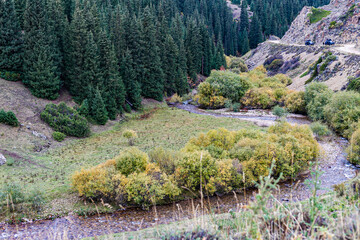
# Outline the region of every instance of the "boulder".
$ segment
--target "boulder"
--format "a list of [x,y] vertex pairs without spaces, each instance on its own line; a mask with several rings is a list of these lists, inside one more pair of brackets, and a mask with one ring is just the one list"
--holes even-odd
[[6,159],[4,155],[0,153],[0,166],[5,164],[7,160]]

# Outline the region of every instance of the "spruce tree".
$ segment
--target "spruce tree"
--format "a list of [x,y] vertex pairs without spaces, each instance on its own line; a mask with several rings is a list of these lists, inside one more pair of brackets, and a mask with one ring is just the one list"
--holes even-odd
[[99,88],[96,88],[94,98],[91,102],[91,116],[96,122],[97,123],[101,125],[105,125],[109,118],[108,117],[108,113],[100,91]]
[[164,45],[164,53],[163,51],[164,60],[163,67],[165,78],[164,87],[165,85],[165,91],[168,95],[169,96],[177,92],[177,88],[176,83],[178,80],[178,69],[177,65],[178,51],[177,47],[171,35],[167,35]]
[[148,98],[152,98],[159,101],[163,101],[164,79],[164,75],[162,70],[159,49],[157,45],[156,35],[155,20],[154,16],[150,8],[146,7],[143,14],[142,18],[143,32],[143,42],[146,43],[143,47],[143,63],[144,71],[141,80],[142,95]]
[[249,29],[249,18],[247,8],[248,6],[246,0],[243,0],[241,6],[240,24],[240,31],[243,32],[244,30],[248,31]]
[[127,50],[122,58],[120,66],[120,74],[123,80],[125,86],[126,92],[126,102],[131,104],[134,109],[136,110],[141,108],[141,100],[142,102],[141,93],[141,87],[139,83],[137,82],[136,73],[134,70],[133,66],[134,62],[133,62],[130,50]]
[[36,96],[41,98],[56,99],[59,91],[61,82],[59,76],[58,67],[55,60],[56,58],[57,49],[53,49],[53,39],[55,39],[53,30],[50,26],[48,16],[48,9],[45,0],[28,0],[26,4],[26,9],[24,15],[25,20],[24,25],[25,36],[24,37],[24,46],[25,50],[24,55],[24,75],[23,82],[29,87],[31,92]]
[[244,30],[241,36],[241,52],[242,55],[246,54],[250,49],[249,43],[248,34],[246,30]]
[[0,72],[14,72],[18,73],[22,72],[23,56],[23,43],[21,30],[18,19],[16,13],[13,0],[1,0],[0,3],[0,59]]
[[254,14],[252,18],[252,19],[249,36],[249,44],[251,49],[253,49],[257,47],[259,43],[260,43],[263,41],[262,28],[259,20],[256,14]]

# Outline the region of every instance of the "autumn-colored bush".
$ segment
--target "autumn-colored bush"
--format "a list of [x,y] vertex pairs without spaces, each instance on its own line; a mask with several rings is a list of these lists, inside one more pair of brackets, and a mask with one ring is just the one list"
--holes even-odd
[[126,149],[113,159],[92,168],[79,171],[72,176],[72,186],[82,196],[86,198],[108,200],[124,206],[128,204],[141,206],[146,208],[154,204],[159,204],[179,199],[190,194],[195,197],[201,192],[205,195],[212,195],[216,193],[227,193],[240,188],[255,186],[261,177],[268,175],[271,163],[275,161],[273,176],[278,177],[282,173],[285,178],[295,178],[297,174],[308,167],[309,162],[316,158],[319,150],[317,142],[313,137],[312,132],[308,126],[292,126],[284,121],[271,127],[265,132],[259,130],[245,129],[238,131],[230,131],[222,128],[209,131],[189,140],[185,147],[178,152],[171,151],[158,148],[150,152],[150,160],[147,154],[136,148]]
[[128,144],[131,146],[133,146],[136,138],[138,138],[138,137],[137,133],[133,130],[128,130],[130,129],[126,130],[125,130],[122,135],[124,135],[122,136],[128,140]]
[[276,103],[276,99],[274,93],[274,92],[271,88],[267,87],[263,87],[259,88],[253,88],[247,91],[244,96],[241,100],[242,105],[247,107],[254,108],[268,109],[273,107]]
[[146,166],[149,162],[149,158],[147,154],[141,151],[137,148],[135,147],[131,147],[121,152],[120,155],[115,158],[116,164],[116,169],[122,174],[126,176],[130,174],[135,172],[139,173],[145,171],[146,167]]
[[222,96],[220,95],[219,90],[207,82],[204,82],[200,84],[198,88],[199,94],[194,97],[194,100],[197,101],[201,108],[206,108],[215,109],[223,107],[225,105],[225,101],[226,99]]
[[74,173],[71,180],[73,188],[78,192],[80,196],[84,196],[84,197],[97,199],[98,198],[107,198],[112,199],[112,194],[114,190],[114,186],[112,180],[112,176],[115,172],[115,162],[116,161],[112,160],[107,161],[107,162],[91,168],[89,169],[83,169]]
[[348,148],[347,147],[348,158],[349,162],[350,162],[357,165],[360,164],[360,129],[357,129],[352,135],[350,139],[350,144]]
[[305,98],[304,100],[305,93],[300,91],[301,92],[297,92],[293,91],[295,92],[290,92],[286,97],[285,95],[285,99],[284,103],[289,112],[302,114],[306,113],[306,109]]
[[218,171],[217,170],[216,160],[206,151],[196,151],[189,153],[185,154],[183,158],[179,162],[177,166],[175,174],[176,178],[181,185],[193,191],[196,191],[201,189],[205,189],[209,194],[213,194],[216,190],[209,184],[211,178],[217,175]]
[[180,97],[182,96],[180,96],[176,93],[170,98],[169,102],[172,103],[178,103],[182,102],[183,99]]

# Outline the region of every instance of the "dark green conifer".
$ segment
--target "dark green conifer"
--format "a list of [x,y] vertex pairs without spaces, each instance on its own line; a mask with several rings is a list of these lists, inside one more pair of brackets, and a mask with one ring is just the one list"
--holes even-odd
[[105,104],[104,102],[100,91],[99,88],[96,88],[94,98],[91,102],[91,116],[94,121],[95,119],[95,122],[101,125],[105,125],[109,118],[108,117],[108,113],[106,109]]
[[23,58],[23,38],[20,27],[18,19],[16,13],[13,0],[1,0],[0,3],[0,66],[0,72],[13,72],[20,73],[22,70]]
[[260,43],[263,41],[262,28],[259,20],[256,14],[254,14],[252,18],[251,27],[250,25],[249,42],[250,48],[253,49],[257,47],[259,43]]

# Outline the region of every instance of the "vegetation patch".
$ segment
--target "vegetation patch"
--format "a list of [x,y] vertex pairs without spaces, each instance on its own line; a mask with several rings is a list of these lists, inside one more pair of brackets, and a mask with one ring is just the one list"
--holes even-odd
[[19,126],[19,122],[14,113],[10,111],[6,112],[2,109],[0,111],[0,123],[2,123],[11,126],[15,127]]
[[308,17],[310,21],[311,25],[312,24],[316,23],[320,21],[324,18],[331,14],[331,11],[327,11],[319,8],[312,8],[311,13],[309,13]]
[[319,147],[308,126],[292,126],[284,121],[269,128],[266,133],[254,130],[229,131],[223,128],[210,131],[190,140],[183,149],[173,154],[161,149],[151,153],[152,157],[137,148],[128,148],[112,159],[92,168],[79,171],[72,176],[72,185],[81,197],[95,199],[104,199],[125,206],[129,204],[139,205],[143,207],[176,200],[181,198],[184,194],[189,195],[189,191],[196,194],[204,194],[209,196],[221,193],[227,193],[245,187],[252,187],[263,177],[268,175],[270,166],[273,160],[277,163],[276,168],[271,174],[275,177],[282,176],[286,179],[294,179],[298,173],[308,167],[310,161],[315,160],[319,153]]
[[0,78],[4,79],[8,81],[13,81],[15,82],[21,80],[21,75],[19,73],[6,71],[2,71],[1,73],[0,71]]
[[47,123],[51,127],[56,131],[63,133],[69,136],[82,137],[89,136],[90,132],[89,126],[87,120],[83,117],[73,108],[69,107],[64,103],[60,103],[59,105],[52,104],[48,104],[45,109],[41,114],[41,119]]

